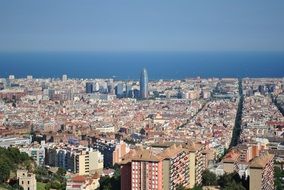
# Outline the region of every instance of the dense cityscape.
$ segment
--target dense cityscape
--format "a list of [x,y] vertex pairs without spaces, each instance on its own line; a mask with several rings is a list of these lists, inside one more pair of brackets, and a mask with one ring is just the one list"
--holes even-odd
[[0,190],[284,190],[284,5],[284,1],[248,0],[231,1],[225,0],[212,1],[174,0],[110,0],[106,1],[92,0],[0,0]]
[[60,78],[34,78],[30,75],[25,78],[17,78],[14,74],[0,80],[0,189],[16,189],[33,190],[56,189],[79,190],[111,189],[132,190],[170,190],[201,189],[207,190],[230,189],[270,190],[283,188],[284,138],[284,78],[190,78],[179,80],[152,80],[145,67],[141,72],[139,80],[89,79],[80,79],[70,78],[65,74]]

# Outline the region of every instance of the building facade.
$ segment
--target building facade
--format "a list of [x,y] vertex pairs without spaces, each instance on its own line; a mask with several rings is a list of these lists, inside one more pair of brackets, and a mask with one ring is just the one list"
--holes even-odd
[[127,144],[122,141],[120,142],[109,141],[102,139],[96,139],[94,143],[94,148],[100,151],[101,153],[104,157],[104,167],[107,168],[111,167],[116,163],[120,162],[122,157],[123,156],[127,153],[129,152],[129,148]]
[[274,190],[274,174],[273,161],[274,155],[267,153],[262,154],[264,155],[259,156],[252,160],[250,167],[249,165],[250,181],[250,185],[249,183],[250,189],[269,190]]
[[35,174],[28,173],[28,171],[26,170],[17,170],[17,178],[19,181],[19,185],[25,190],[34,190],[38,189],[36,187],[36,179]]
[[147,99],[148,97],[149,92],[148,89],[148,74],[146,69],[144,68],[141,73],[140,80],[140,98],[143,99]]
[[189,173],[189,182],[187,187],[192,188],[196,185],[200,185],[202,181],[202,175],[206,168],[207,158],[206,159],[206,154],[204,154],[205,148],[205,146],[199,143],[186,143],[183,147],[188,151]]
[[[202,173],[203,168],[201,168],[202,162],[196,161],[202,159],[202,157],[198,157],[198,153],[195,152],[196,156],[194,158],[194,166],[195,170],[189,166],[191,163],[189,151],[181,145],[176,145],[174,144],[166,148],[157,147],[145,149],[140,147],[140,148],[130,150],[130,152],[123,157],[121,163],[121,188],[126,190],[130,189],[135,190],[176,190],[179,185],[181,185],[188,188],[192,183],[195,185],[196,180],[199,176],[198,172]],[[190,178],[192,178],[193,182],[190,181]],[[195,163],[199,163],[198,167]]]
[[91,148],[83,147],[68,146],[58,147],[56,145],[48,147],[47,146],[46,153],[46,160],[45,164],[50,166],[59,167],[71,172],[76,173],[80,175],[87,175],[97,173],[102,173],[103,167],[103,155],[98,151]]
[[86,82],[86,88],[85,86],[86,93],[93,93],[93,83],[91,82]]
[[36,143],[30,144],[30,145],[19,148],[20,152],[24,152],[28,154],[30,156],[31,156],[38,166],[40,166],[44,165],[45,159],[45,141],[42,141],[41,144]]

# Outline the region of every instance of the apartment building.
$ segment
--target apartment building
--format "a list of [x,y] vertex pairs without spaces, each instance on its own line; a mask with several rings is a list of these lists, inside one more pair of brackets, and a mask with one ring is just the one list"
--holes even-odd
[[78,173],[80,175],[85,175],[92,174],[97,173],[95,172],[101,173],[103,169],[103,155],[98,151],[94,151],[91,149],[86,149],[88,150],[79,151],[74,153],[75,166],[74,167],[74,173]]
[[202,179],[202,173],[205,169],[205,158],[203,153],[204,147],[200,144],[183,144],[177,145],[173,143],[168,143],[161,145],[156,145],[147,149],[141,148],[137,148],[132,150],[122,158],[121,165],[121,187],[134,190],[135,189],[144,190],[148,189],[163,190],[175,190],[180,185],[191,188],[196,184],[200,184]]
[[250,179],[250,189],[269,190],[274,190],[274,172],[273,163],[274,155],[270,154],[267,152],[253,159],[249,167]]
[[121,159],[125,154],[129,152],[129,147],[126,143],[122,141],[118,142],[116,140],[100,139],[96,139],[94,143],[94,148],[98,150],[103,154],[104,158],[104,167],[106,168],[111,167],[115,164],[121,161]]
[[46,153],[46,165],[59,167],[63,168],[68,171],[79,174],[80,175],[86,175],[98,173],[102,173],[103,167],[103,155],[98,151],[91,148],[89,148],[81,146],[72,146],[66,145],[60,146],[52,145],[47,148]]
[[188,153],[189,171],[189,182],[188,186],[189,188],[193,188],[196,184],[201,184],[202,180],[202,175],[207,166],[207,159],[205,151],[205,146],[199,143],[186,143],[185,145],[184,143],[184,148],[187,149]]
[[35,142],[32,144],[19,148],[20,152],[24,152],[31,156],[38,166],[40,166],[44,165],[45,159],[45,141],[42,141],[41,144],[39,144],[36,142]]
[[189,157],[185,148],[184,150],[181,145],[177,147],[175,144],[163,151],[160,155],[163,159],[163,189],[167,189],[172,190],[176,188],[179,184],[181,184],[185,187],[189,185],[189,163],[188,161]]
[[224,157],[222,161],[223,165],[223,168],[225,173],[229,173],[238,172],[238,165],[241,153],[239,153],[241,152],[235,149],[233,149],[229,151]]

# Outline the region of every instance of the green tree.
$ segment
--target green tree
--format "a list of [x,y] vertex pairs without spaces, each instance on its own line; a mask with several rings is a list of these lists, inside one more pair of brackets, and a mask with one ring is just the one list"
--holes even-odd
[[246,189],[243,185],[244,184],[246,184],[247,180],[243,179],[242,180],[237,172],[233,172],[235,173],[229,173],[231,174],[226,173],[222,176],[220,177],[218,181],[218,185],[223,189],[229,190],[233,190],[237,189],[241,190]]
[[52,181],[51,184],[51,188],[55,189],[59,189],[58,190],[62,188],[60,181],[59,181],[55,180],[57,181]]
[[10,169],[9,165],[5,162],[1,161],[0,164],[0,183],[3,183],[7,181],[10,175]]
[[55,173],[59,176],[63,176],[61,177],[65,176],[66,172],[63,168],[58,168],[57,172]]
[[100,185],[99,190],[108,190],[109,189],[110,190],[111,188],[111,178],[108,176],[103,176],[105,177],[101,177],[99,181]]
[[223,188],[233,181],[233,175],[231,174],[225,173],[224,175],[220,176],[220,178],[218,180],[218,184]]
[[212,172],[208,170],[205,170],[202,175],[202,184],[205,186],[209,186],[218,184],[217,183],[217,176]]
[[119,181],[121,181],[120,168],[118,165],[115,165],[114,168],[115,169],[113,177],[110,178],[109,176],[105,176],[100,178],[100,185],[99,190],[111,190],[113,189],[120,190],[121,186],[121,182]]
[[277,167],[274,167],[274,178],[275,188],[276,190],[280,190],[284,189],[282,188],[282,184],[281,180],[284,176],[284,172],[281,168]]
[[19,159],[22,163],[22,161],[31,160],[31,159],[27,153],[21,152],[19,155]]

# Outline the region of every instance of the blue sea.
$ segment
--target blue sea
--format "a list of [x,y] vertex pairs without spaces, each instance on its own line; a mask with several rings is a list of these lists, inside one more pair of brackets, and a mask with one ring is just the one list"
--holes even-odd
[[142,52],[118,53],[106,52],[102,53],[80,52],[74,52],[38,53],[0,53],[0,77],[6,77],[12,73],[17,78],[21,78],[30,75],[39,78],[60,77],[65,74],[72,78],[104,78],[115,77],[115,79],[138,79],[141,71],[144,68],[148,69],[149,80],[166,79],[182,79],[200,76],[205,78],[214,77],[284,77],[284,52],[200,52]]

